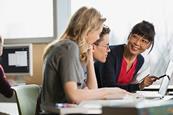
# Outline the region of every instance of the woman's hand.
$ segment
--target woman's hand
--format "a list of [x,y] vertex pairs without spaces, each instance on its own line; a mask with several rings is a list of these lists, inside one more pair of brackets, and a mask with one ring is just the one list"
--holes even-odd
[[114,88],[102,88],[107,91],[104,92],[107,92],[104,99],[122,99],[128,97],[132,97],[135,95],[123,89],[116,87]]
[[94,53],[93,46],[91,44],[90,47],[88,50],[88,54],[89,62],[92,62],[92,64],[94,60],[93,59],[93,51]]
[[145,77],[141,83],[139,83],[139,87],[141,90],[145,88],[143,87],[147,87],[153,84],[153,82],[154,82],[159,79],[158,77],[154,76],[149,76],[149,75]]
[[86,83],[88,88],[91,89],[97,89],[98,87],[96,78],[94,66],[93,53],[93,47],[91,44],[90,47],[88,50],[88,56],[87,71],[87,78]]

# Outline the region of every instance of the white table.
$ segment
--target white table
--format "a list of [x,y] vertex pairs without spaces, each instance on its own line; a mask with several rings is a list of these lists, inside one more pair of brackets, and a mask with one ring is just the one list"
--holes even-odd
[[17,103],[13,102],[0,102],[0,112],[5,113],[11,115],[19,115],[18,112]]

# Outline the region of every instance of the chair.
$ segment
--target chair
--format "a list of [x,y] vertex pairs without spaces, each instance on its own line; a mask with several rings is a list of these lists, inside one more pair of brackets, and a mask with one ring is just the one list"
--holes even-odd
[[13,88],[15,92],[17,104],[19,113],[19,115],[35,115],[36,105],[38,96],[40,91],[40,87],[38,85],[34,84],[29,84],[31,85],[22,85],[14,87]]

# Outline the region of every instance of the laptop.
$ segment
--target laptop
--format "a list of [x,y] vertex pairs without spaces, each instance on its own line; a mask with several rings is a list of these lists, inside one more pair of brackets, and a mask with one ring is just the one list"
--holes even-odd
[[158,92],[150,91],[137,91],[137,98],[141,98],[152,99],[159,98],[159,99],[163,98],[166,94],[170,80],[170,79],[173,75],[173,61],[171,60],[170,60],[168,65],[167,68],[165,75],[164,75],[159,78],[162,78],[162,83],[161,81],[160,87]]

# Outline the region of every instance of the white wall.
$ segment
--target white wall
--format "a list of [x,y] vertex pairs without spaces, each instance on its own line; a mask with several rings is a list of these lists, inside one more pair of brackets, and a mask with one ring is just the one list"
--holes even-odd
[[[169,60],[173,60],[173,45],[172,47],[173,41],[173,8],[171,5],[171,0],[117,0],[108,0],[110,1],[104,0],[100,1],[96,0],[68,0],[72,2],[64,2],[68,4],[68,5],[64,4],[66,9],[70,8],[71,6],[71,14],[72,14],[80,7],[85,5],[86,6],[91,6],[97,8],[103,15],[103,16],[107,18],[106,24],[111,28],[111,35],[110,44],[117,44],[126,43],[127,39],[127,37],[132,27],[137,23],[143,21],[141,20],[146,20],[154,24],[156,32],[154,48],[150,54],[148,54],[148,51],[143,54],[148,62],[150,67],[150,74],[154,75],[159,76],[165,73]],[[64,21],[60,22],[64,25],[65,25]],[[67,21],[67,18],[63,20]],[[60,28],[65,26],[59,26]],[[172,83],[173,85],[173,80]]]

